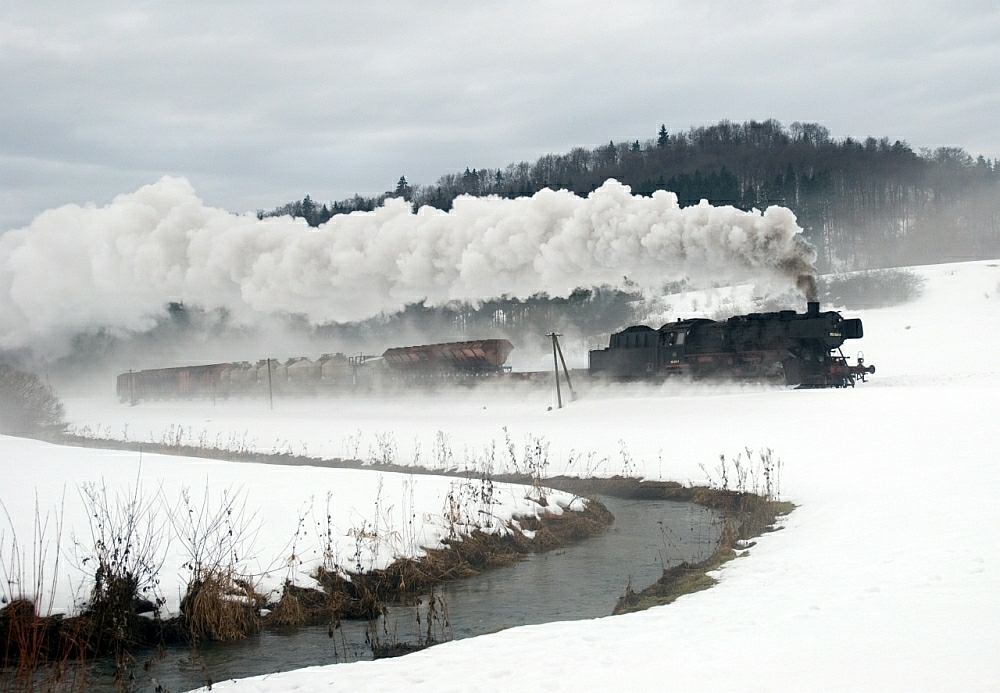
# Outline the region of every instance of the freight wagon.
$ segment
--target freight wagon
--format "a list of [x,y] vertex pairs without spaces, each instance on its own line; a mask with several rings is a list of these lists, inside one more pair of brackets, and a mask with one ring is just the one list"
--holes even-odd
[[121,402],[135,403],[143,400],[183,398],[240,396],[272,392],[280,394],[309,394],[374,388],[418,381],[466,381],[502,375],[506,372],[504,364],[514,347],[507,339],[490,339],[387,349],[381,357],[363,355],[325,354],[314,362],[304,356],[283,361],[265,359],[253,364],[241,362],[144,370],[120,374],[117,379],[117,393]]

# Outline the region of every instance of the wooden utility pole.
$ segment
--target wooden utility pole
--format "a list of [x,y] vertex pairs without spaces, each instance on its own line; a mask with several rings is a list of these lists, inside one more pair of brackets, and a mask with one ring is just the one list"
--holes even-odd
[[269,357],[267,360],[268,381],[269,395],[269,406],[272,411],[273,409],[273,389],[272,385],[271,364],[271,360]]
[[555,347],[558,353],[559,359],[561,362],[570,393],[570,401],[575,401],[575,392],[573,389],[568,368],[565,361],[560,345],[557,338],[559,335],[554,335],[553,338]]
[[561,393],[559,375],[558,350],[558,344],[557,339],[559,335],[553,332],[548,335],[552,339],[553,351],[554,371],[556,387],[558,408],[561,409],[562,405]]

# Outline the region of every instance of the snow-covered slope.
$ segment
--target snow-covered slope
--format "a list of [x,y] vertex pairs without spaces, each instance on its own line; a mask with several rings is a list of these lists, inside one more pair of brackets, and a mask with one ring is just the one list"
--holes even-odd
[[[1000,518],[995,498],[1000,482],[1000,381],[996,357],[1000,334],[1000,263],[984,262],[917,268],[928,279],[923,297],[904,306],[860,312],[867,333],[860,346],[879,370],[871,382],[852,390],[800,391],[760,388],[684,387],[596,392],[561,411],[545,412],[548,400],[534,394],[499,402],[471,393],[456,401],[422,402],[412,399],[359,414],[341,405],[313,411],[312,424],[322,421],[329,432],[309,438],[309,445],[340,445],[349,431],[393,431],[400,442],[430,431],[443,430],[457,448],[481,446],[501,437],[504,424],[518,442],[525,434],[544,435],[551,445],[553,471],[569,466],[570,451],[598,451],[610,459],[601,471],[609,474],[625,464],[621,445],[640,474],[700,480],[721,454],[731,455],[745,447],[771,447],[784,463],[782,494],[800,505],[780,531],[763,537],[747,556],[724,566],[719,586],[647,612],[592,621],[527,627],[436,647],[406,658],[305,670],[215,686],[226,691],[415,690],[435,691],[556,690],[911,691],[1000,690],[1000,568],[996,552]],[[135,428],[152,428],[170,405],[174,424],[187,414],[175,404],[121,411]],[[223,407],[213,416],[198,412],[187,425],[231,425]],[[283,435],[291,439],[310,428],[301,422]],[[76,421],[93,423],[74,406]]]

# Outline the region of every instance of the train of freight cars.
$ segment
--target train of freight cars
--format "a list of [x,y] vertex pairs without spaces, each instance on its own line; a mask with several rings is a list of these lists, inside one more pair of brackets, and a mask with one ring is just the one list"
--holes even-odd
[[267,358],[256,363],[240,362],[153,369],[123,373],[117,377],[117,393],[121,401],[135,403],[143,400],[179,398],[244,396],[254,394],[307,394],[358,389],[367,390],[383,384],[413,384],[424,381],[438,382],[454,379],[464,380],[496,377],[508,372],[504,365],[514,346],[505,338],[387,349],[381,356],[326,354],[315,361],[302,357],[281,361]]
[[[724,321],[693,319],[669,323],[657,329],[640,324],[612,334],[608,348],[590,351],[588,374],[593,379],[624,381],[657,381],[673,376],[773,381],[800,387],[848,387],[875,371],[874,366],[866,366],[861,356],[853,366],[840,350],[846,340],[864,336],[860,319],[845,319],[835,311],[820,312],[818,303],[810,302],[804,314],[792,310],[736,316]],[[407,385],[453,381],[464,382],[488,378],[544,378],[546,373],[513,373],[504,365],[514,346],[504,338],[387,349],[381,357],[325,355],[316,361],[297,357],[284,362],[269,360],[157,369],[119,374],[116,388],[121,402],[182,397],[215,396],[225,397],[272,391],[278,393],[310,393],[351,389],[370,389],[382,385]]]

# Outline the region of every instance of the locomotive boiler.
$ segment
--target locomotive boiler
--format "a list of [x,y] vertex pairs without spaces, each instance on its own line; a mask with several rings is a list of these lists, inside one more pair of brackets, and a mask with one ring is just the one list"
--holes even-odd
[[821,312],[819,302],[809,302],[805,314],[790,310],[734,316],[727,320],[691,319],[669,323],[657,329],[642,325],[629,327],[612,335],[608,348],[590,351],[589,374],[594,377],[622,380],[653,380],[681,374],[692,378],[718,377],[754,380],[771,380],[801,387],[844,387],[853,385],[875,371],[874,366],[866,366],[861,357],[853,367],[842,354],[841,347],[847,339],[859,339],[864,335],[861,319],[845,319],[836,311]]

